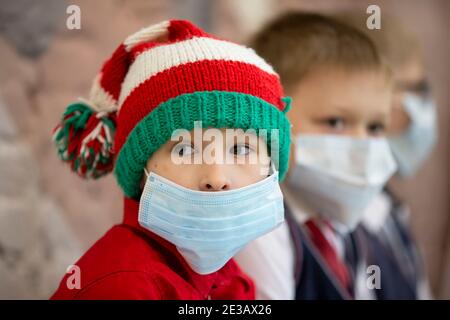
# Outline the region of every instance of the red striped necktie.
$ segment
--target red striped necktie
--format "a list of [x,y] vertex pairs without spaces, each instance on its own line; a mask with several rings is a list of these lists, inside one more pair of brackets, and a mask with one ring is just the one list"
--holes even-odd
[[328,266],[332,271],[342,286],[347,290],[349,290],[351,284],[351,280],[348,268],[344,261],[339,257],[335,249],[326,238],[321,228],[329,228],[333,233],[335,232],[332,228],[328,223],[310,219],[311,220],[306,221],[305,224],[307,230],[310,238],[313,243],[322,256]]

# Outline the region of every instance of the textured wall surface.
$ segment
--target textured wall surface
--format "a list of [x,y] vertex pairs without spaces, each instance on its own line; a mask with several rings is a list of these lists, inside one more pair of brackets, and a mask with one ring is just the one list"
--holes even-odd
[[[80,96],[87,96],[91,82],[105,59],[126,36],[140,28],[164,19],[175,18],[188,18],[210,31],[235,41],[244,41],[268,19],[288,9],[316,10],[330,14],[338,9],[355,8],[365,10],[369,2],[357,0],[290,1],[286,0],[221,0],[211,1],[203,0],[69,1],[81,7],[81,30],[68,30],[65,23],[67,2],[54,0],[34,1],[0,1],[0,298],[47,298],[55,288],[66,268],[113,224],[120,221],[122,206],[121,193],[112,175],[97,181],[84,181],[73,174],[58,159],[50,140],[51,132],[67,105]],[[411,206],[413,229],[423,251],[434,292],[450,298],[450,276],[444,277],[449,238],[449,165],[450,155],[449,128],[449,58],[450,2],[443,0],[405,0],[389,1],[370,1],[380,5],[382,10],[398,16],[406,26],[416,33],[424,46],[428,73],[439,109],[440,141],[430,160],[414,179],[407,184],[397,186],[398,191]]]

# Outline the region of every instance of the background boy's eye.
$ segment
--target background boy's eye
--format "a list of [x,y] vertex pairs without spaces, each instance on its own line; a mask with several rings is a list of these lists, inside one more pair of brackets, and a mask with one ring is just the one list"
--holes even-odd
[[194,147],[192,145],[186,144],[178,144],[174,147],[173,152],[174,152],[179,156],[185,156],[193,154],[195,151]]
[[368,131],[370,135],[380,135],[384,133],[385,131],[385,125],[382,123],[373,123],[368,125]]
[[235,145],[229,151],[235,155],[240,156],[247,155],[250,153],[251,149],[248,145],[239,144]]
[[427,80],[426,79],[422,79],[420,80],[415,82],[409,83],[400,83],[397,85],[397,89],[408,92],[414,93],[423,96],[428,96],[430,93],[430,86]]
[[329,127],[335,130],[340,130],[344,129],[345,125],[345,122],[343,118],[335,117],[332,117],[325,119],[323,122]]

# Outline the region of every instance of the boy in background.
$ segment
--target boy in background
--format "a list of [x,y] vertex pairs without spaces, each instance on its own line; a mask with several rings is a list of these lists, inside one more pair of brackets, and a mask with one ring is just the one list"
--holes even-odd
[[[385,286],[382,296],[387,299],[402,298],[431,299],[432,297],[421,255],[410,229],[410,209],[394,191],[403,184],[410,182],[431,154],[437,139],[437,112],[425,74],[422,50],[417,38],[405,29],[396,18],[384,14],[381,30],[370,30],[365,27],[366,15],[354,11],[339,13],[336,17],[345,23],[361,30],[373,41],[393,72],[394,86],[392,108],[392,120],[388,130],[388,138],[398,165],[398,171],[384,191],[368,209],[358,232],[365,233],[370,240],[368,247],[372,253],[369,264],[379,264],[385,271],[384,276],[391,276],[384,279]],[[404,280],[399,284],[399,278]]]
[[372,293],[366,286],[366,264],[365,253],[352,232],[361,221],[364,211],[372,200],[378,196],[396,168],[394,159],[385,136],[390,120],[392,92],[392,79],[390,71],[383,62],[374,44],[361,32],[337,21],[317,14],[303,13],[290,13],[275,20],[257,34],[252,44],[256,51],[272,64],[279,74],[286,91],[293,99],[293,107],[289,116],[292,125],[293,147],[287,180],[283,187],[287,223],[274,231],[252,242],[237,257],[238,264],[257,282],[257,297],[263,299],[355,299],[371,297]]

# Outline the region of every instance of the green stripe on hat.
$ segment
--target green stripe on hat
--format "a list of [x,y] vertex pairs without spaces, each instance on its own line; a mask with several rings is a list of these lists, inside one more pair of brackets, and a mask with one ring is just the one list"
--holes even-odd
[[[257,97],[241,93],[221,91],[205,91],[188,94],[184,94],[171,99],[161,104],[140,121],[129,134],[117,157],[114,173],[119,184],[127,197],[138,199],[141,193],[140,183],[147,161],[158,148],[170,140],[174,129],[185,129],[189,131],[194,129],[194,121],[202,121],[202,127],[227,128],[255,129],[258,135],[258,129],[266,129],[268,133],[267,147],[270,153],[272,143],[277,143],[279,148],[279,155],[270,155],[278,168],[280,182],[284,179],[288,166],[290,143],[290,123],[285,113],[281,111],[271,104]],[[269,133],[271,129],[279,129],[278,141],[274,141]]]

